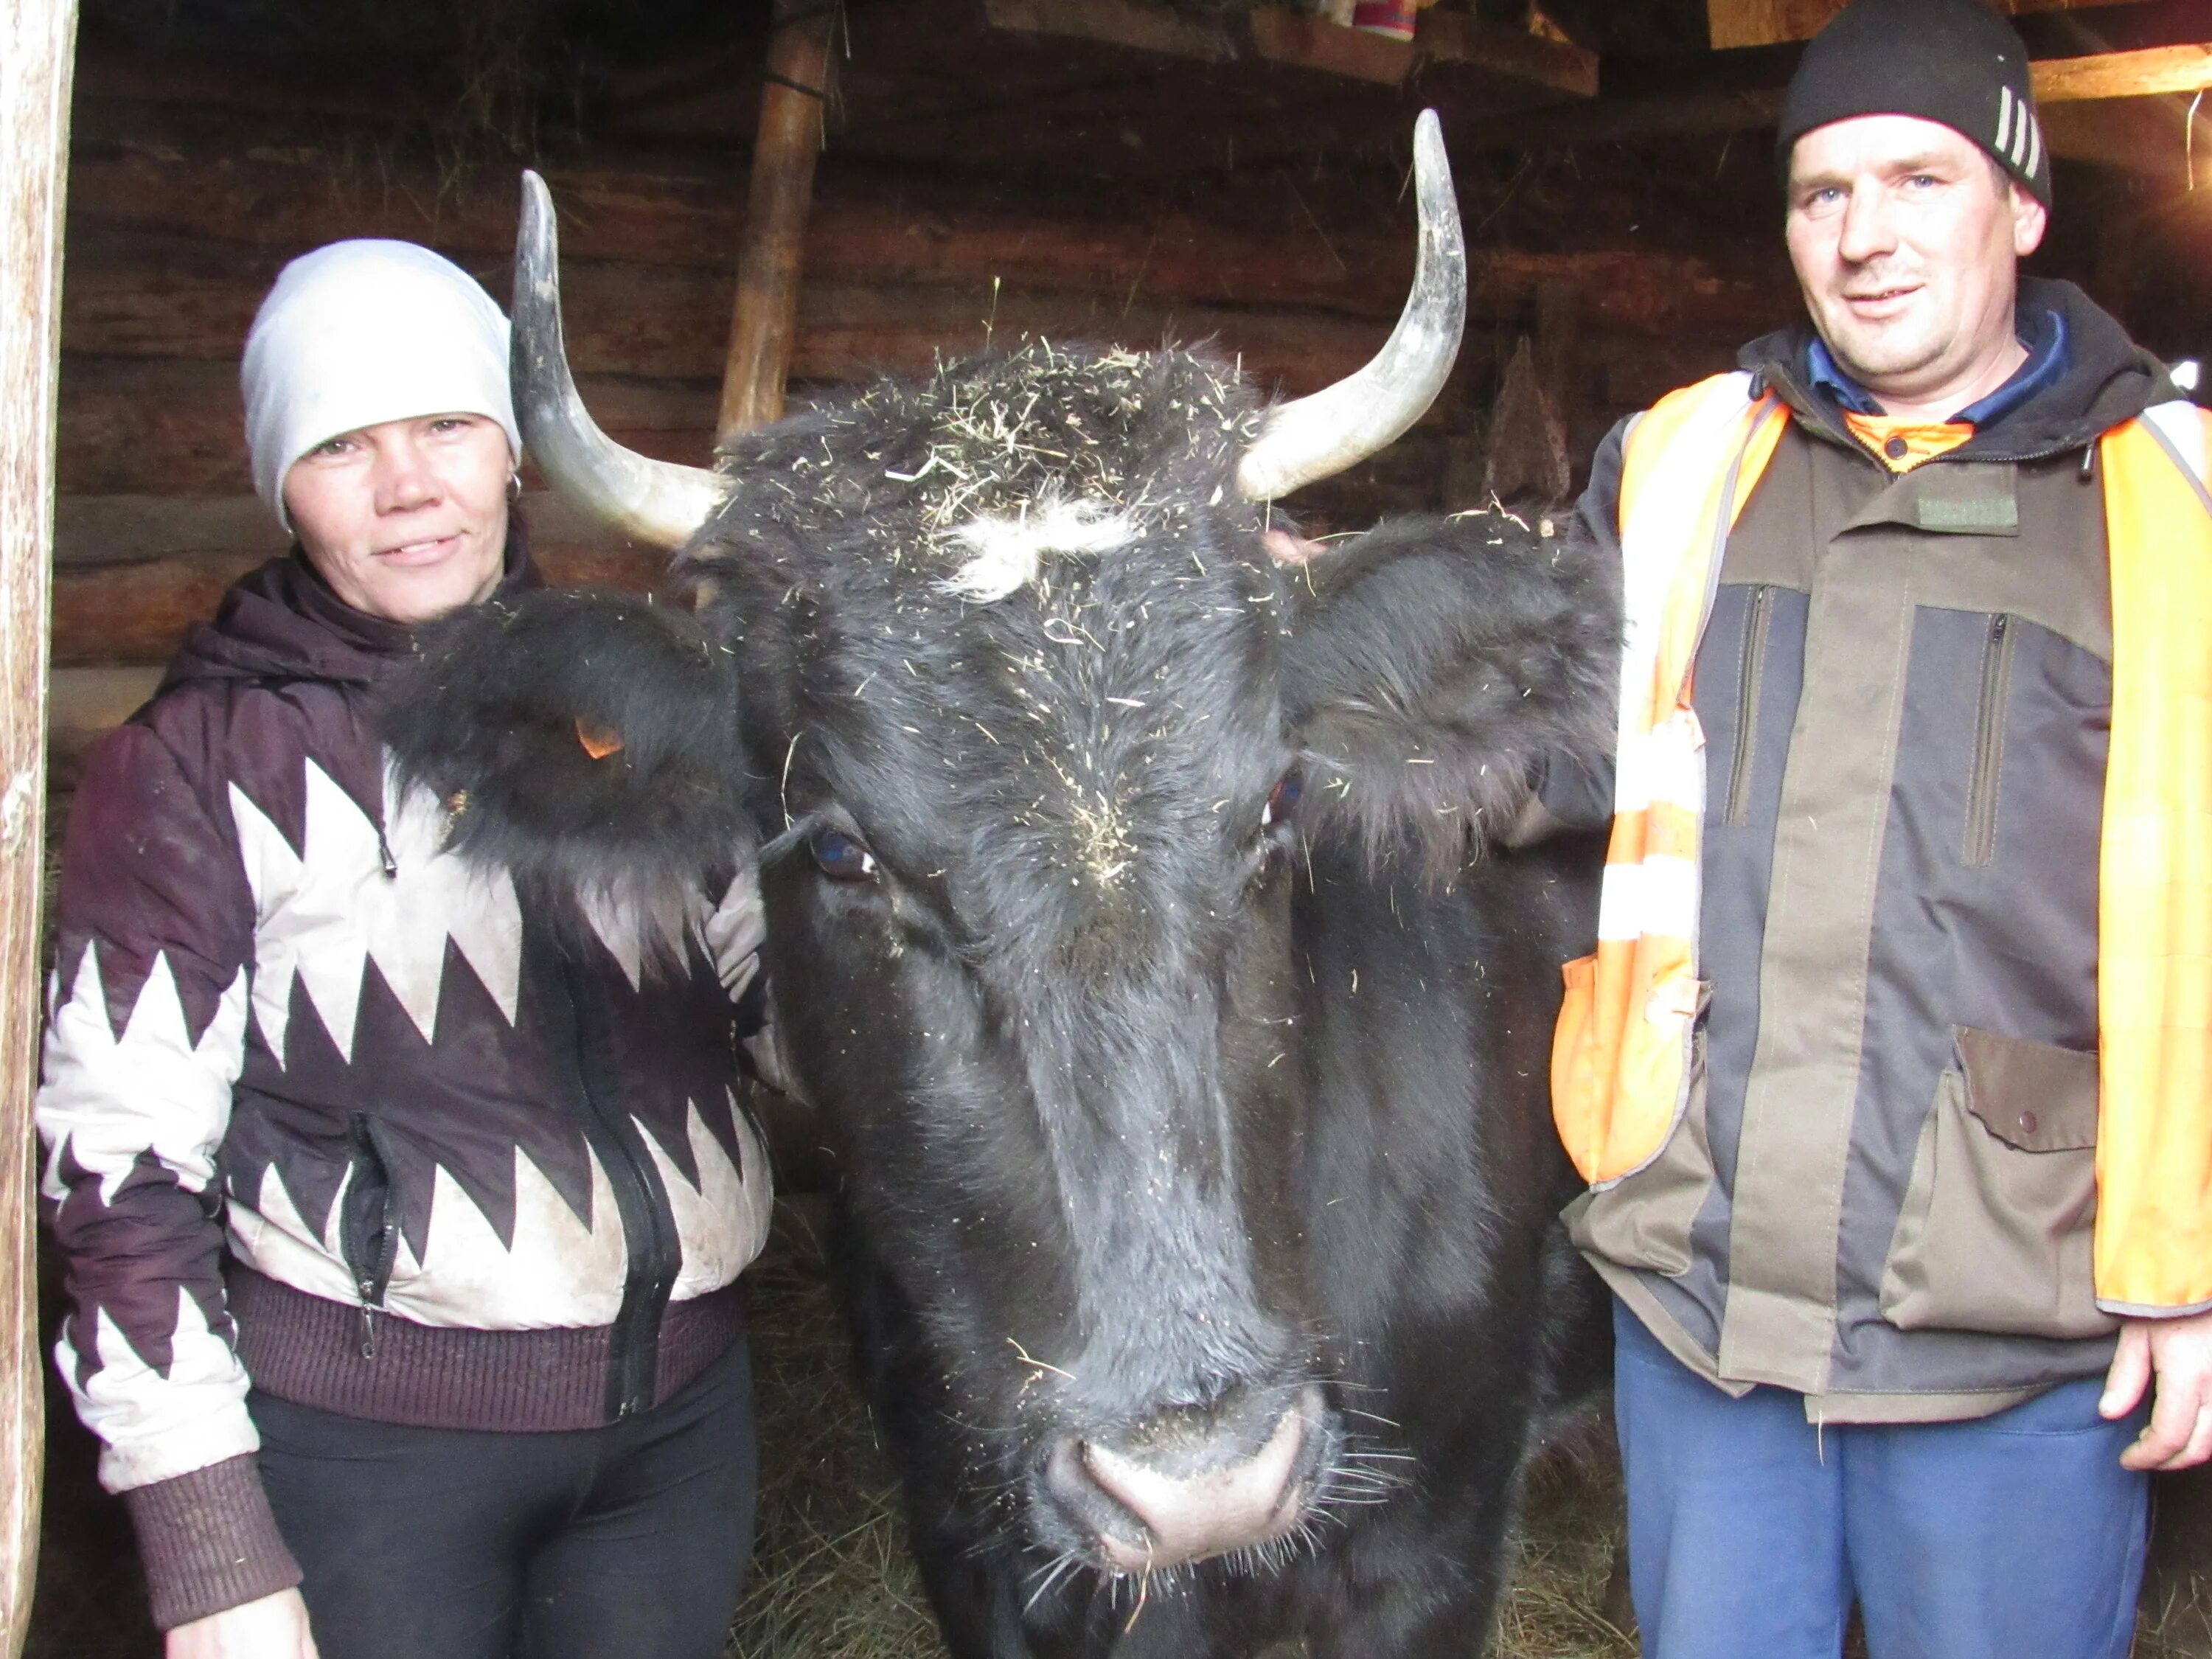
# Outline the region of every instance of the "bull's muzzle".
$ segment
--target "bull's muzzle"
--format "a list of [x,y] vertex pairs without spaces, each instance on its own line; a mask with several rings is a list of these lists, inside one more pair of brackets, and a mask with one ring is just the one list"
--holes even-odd
[[1070,1522],[1092,1540],[1108,1566],[1138,1574],[1257,1547],[1284,1538],[1298,1527],[1316,1486],[1323,1436],[1324,1407],[1319,1389],[1309,1383],[1286,1398],[1281,1390],[1240,1391],[1210,1407],[1164,1412],[1115,1437],[1063,1437],[1052,1448],[1046,1468],[1046,1489]]

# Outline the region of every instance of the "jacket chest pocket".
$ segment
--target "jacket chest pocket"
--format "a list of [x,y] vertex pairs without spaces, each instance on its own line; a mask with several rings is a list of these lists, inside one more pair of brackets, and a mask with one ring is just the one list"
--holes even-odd
[[2043,1338],[2094,1338],[2113,1332],[2119,1322],[2094,1304],[2092,1251],[2096,1198],[2095,1153],[2099,1077],[2097,1055],[1962,1027],[1954,1029],[1954,1062],[1939,1079],[1934,1107],[1923,1130],[1885,1270],[1878,1305],[1888,1322],[1903,1329],[1939,1328]]

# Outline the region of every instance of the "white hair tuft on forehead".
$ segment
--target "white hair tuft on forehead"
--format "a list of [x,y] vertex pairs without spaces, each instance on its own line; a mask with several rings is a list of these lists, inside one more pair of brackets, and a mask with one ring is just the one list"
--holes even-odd
[[994,603],[1036,581],[1047,554],[1094,555],[1126,544],[1135,532],[1130,517],[1100,501],[1066,501],[1048,496],[1026,504],[1016,514],[981,516],[950,532],[950,538],[972,550],[972,556],[939,586],[943,591],[979,603]]

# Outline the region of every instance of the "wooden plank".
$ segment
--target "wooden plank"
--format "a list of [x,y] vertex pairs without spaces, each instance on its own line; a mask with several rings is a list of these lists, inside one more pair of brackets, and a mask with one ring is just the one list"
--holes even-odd
[[[1809,39],[1842,9],[1847,0],[1706,0],[1711,44],[1717,48],[1756,47]],[[2124,3],[2129,0],[2003,0],[2005,9],[2014,14],[2084,9]]]
[[1323,17],[1278,7],[1255,8],[1248,15],[1250,37],[1257,56],[1272,62],[1394,87],[1402,82],[1414,67],[1415,45],[1339,25]]
[[267,557],[284,550],[288,538],[258,495],[249,495],[191,498],[137,494],[90,495],[61,494],[57,498],[53,559],[58,567],[143,563],[153,560],[233,553]]
[[2038,101],[2047,106],[2069,101],[2192,94],[2212,84],[2212,44],[2193,44],[2034,61],[2030,69]]
[[[1784,90],[1777,86],[1650,94],[1554,106],[1460,127],[1452,132],[1455,144],[1466,150],[1495,148],[1567,147],[1698,133],[1723,133],[1773,127],[1779,115]],[[2069,103],[2190,92],[2212,84],[2212,45],[2192,44],[2033,61],[2031,70],[2038,97],[2053,118]],[[2164,158],[2144,155],[2135,158],[2136,170],[2166,171]],[[2085,157],[2130,165],[2125,153],[2100,155],[2092,151]]]
[[1480,19],[1470,14],[1433,7],[1419,14],[1414,46],[1420,61],[1470,65],[1582,98],[1595,97],[1599,90],[1600,64],[1598,55],[1560,39]]
[[994,27],[1031,33],[1059,35],[1211,62],[1224,61],[1234,55],[1234,46],[1224,31],[1139,0],[987,0],[986,16]]
[[[424,242],[471,268],[488,271],[512,255],[519,191],[513,170],[485,167],[452,179],[425,166],[397,161],[370,169],[344,147],[239,119],[185,122],[171,112],[151,125],[143,108],[105,111],[115,137],[81,137],[72,162],[70,222],[271,246],[289,255],[348,236],[383,236]],[[662,160],[626,167],[550,165],[543,168],[560,206],[563,257],[726,267],[742,220],[742,191],[736,181],[690,159]]]
[[774,422],[782,416],[785,386],[791,365],[804,244],[817,155],[822,147],[830,59],[831,9],[779,0],[779,26],[770,43],[747,202],[717,429],[720,441]]
[[[1421,14],[1412,46],[1334,23],[1325,18],[1282,7],[1256,8],[1249,15],[1249,40],[1256,55],[1269,61],[1387,85],[1401,84],[1419,62],[1468,66],[1579,96],[1595,95],[1598,81],[1597,56],[1559,40],[1432,7]],[[1237,55],[1237,42],[1228,31],[1139,0],[987,0],[987,15],[994,27],[1082,39],[1212,63],[1226,62]]]
[[35,1570],[43,1455],[42,1362],[37,1335],[33,1171],[38,1164],[30,1110],[39,1072],[40,902],[43,891],[46,629],[51,553],[68,129],[76,15],[74,0],[13,0],[0,14],[0,1655],[19,1656],[26,1636]]
[[1844,0],[1709,0],[1706,1],[1710,44],[1717,49],[1751,47],[1809,38],[1840,9]]

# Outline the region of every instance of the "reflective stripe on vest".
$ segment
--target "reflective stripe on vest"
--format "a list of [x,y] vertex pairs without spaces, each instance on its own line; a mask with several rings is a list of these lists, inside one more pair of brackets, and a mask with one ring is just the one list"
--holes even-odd
[[[2097,1296],[2110,1308],[2171,1309],[2212,1304],[2212,418],[2188,404],[2171,404],[2114,429],[2101,439],[2113,614],[2113,713],[2100,858],[2100,1018],[2102,1074],[2096,1258]],[[1555,1115],[1567,1151],[1594,1186],[1611,1185],[1648,1164],[1667,1143],[1687,1099],[1689,1041],[1698,1005],[1697,921],[1705,781],[1701,733],[1691,708],[1691,667],[1716,588],[1725,538],[1772,455],[1788,413],[1774,398],[1752,400],[1747,376],[1733,374],[1675,392],[1631,427],[1624,453],[1620,512],[1628,638],[1620,694],[1616,815],[1605,870],[1598,953],[1570,964],[1552,1065]]]
[[1673,393],[1633,422],[1625,441],[1620,503],[1626,635],[1617,720],[1615,813],[1603,872],[1597,953],[1565,965],[1566,994],[1552,1057],[1554,1116],[1565,1146],[1587,1180],[1607,1185],[1645,1164],[1665,1142],[1686,1100],[1688,1043],[1697,1006],[1696,942],[1705,780],[1703,733],[1691,704],[1691,670],[1716,587],[1724,541],[1779,441],[1787,413],[1776,398],[1751,398],[1749,375],[1733,373]]

